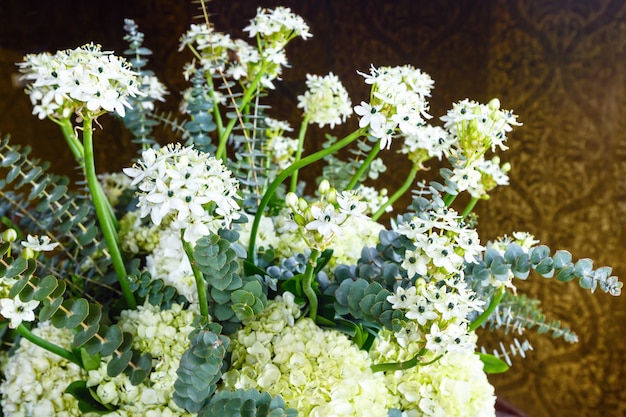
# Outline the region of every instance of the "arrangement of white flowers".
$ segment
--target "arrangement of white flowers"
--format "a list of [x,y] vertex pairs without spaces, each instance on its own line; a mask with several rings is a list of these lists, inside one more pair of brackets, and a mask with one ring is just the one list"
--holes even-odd
[[[70,187],[69,180],[46,173],[46,167],[28,157],[28,149],[0,141],[2,235],[0,241],[0,335],[7,349],[2,350],[1,407],[5,416],[51,415],[172,416],[495,416],[495,394],[486,374],[507,370],[512,355],[524,355],[532,346],[518,340],[491,353],[479,348],[477,328],[549,331],[573,343],[575,333],[545,319],[538,307],[516,291],[515,282],[532,274],[567,281],[577,279],[582,287],[620,295],[622,285],[607,266],[596,269],[588,258],[573,262],[567,250],[552,252],[527,233],[517,232],[493,242],[481,242],[471,210],[497,186],[507,184],[509,167],[494,152],[506,150],[507,133],[520,124],[513,112],[502,109],[497,98],[484,105],[470,100],[454,103],[439,125],[431,124],[428,102],[434,83],[429,75],[412,66],[374,67],[358,73],[371,88],[370,99],[354,106],[337,75],[306,75],[306,90],[297,99],[303,118],[295,139],[290,123],[274,119],[262,98],[272,92],[288,62],[284,47],[294,39],[312,37],[306,21],[284,7],[261,9],[245,29],[253,43],[217,31],[208,22],[192,25],[179,44],[195,57],[182,71],[191,86],[181,94],[182,123],[157,111],[168,91],[146,67],[150,51],[142,45],[143,35],[132,20],[126,20],[127,59],[92,44],[52,54],[27,55],[19,65],[36,116],[57,123],[86,179],[86,188]],[[116,115],[131,131],[141,155],[120,173],[97,173],[94,161],[94,123],[107,112]],[[405,183],[389,193],[375,181],[386,168],[378,154],[396,146],[412,166]],[[303,154],[308,125],[332,128],[348,121],[354,110],[359,126],[344,138],[329,137],[318,151]],[[416,176],[433,157],[444,163],[441,183],[418,183]],[[310,194],[298,174],[320,159],[328,162]],[[407,191],[413,190],[413,204],[385,224],[380,220]],[[161,146],[151,135],[158,123],[172,130],[172,142]],[[459,194],[469,193],[469,203],[457,210],[454,205]],[[353,151],[347,160],[339,159],[337,151],[352,145]]]

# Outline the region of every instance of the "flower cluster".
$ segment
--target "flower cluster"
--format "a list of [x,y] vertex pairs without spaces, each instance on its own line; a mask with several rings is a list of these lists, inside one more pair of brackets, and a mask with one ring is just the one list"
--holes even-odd
[[221,227],[228,227],[231,221],[238,218],[237,188],[238,183],[220,161],[211,156],[188,147],[177,145],[169,145],[159,150],[149,149],[143,152],[141,161],[132,168],[125,168],[124,172],[133,179],[131,186],[137,186],[139,194],[139,201],[137,205],[141,210],[141,217],[150,216],[153,223],[159,225],[166,218],[172,221],[178,230],[184,231],[184,239],[189,242],[193,242],[210,231],[216,231]]
[[123,117],[125,113],[125,109],[129,107],[128,98],[139,94],[137,75],[125,60],[109,52],[102,51],[100,45],[88,44],[78,49],[60,51],[53,55],[45,53],[27,55],[24,62],[18,64],[24,78],[30,82],[27,91],[33,105],[33,113],[41,119],[49,117],[56,119],[66,119],[74,113],[88,111],[93,115],[98,115],[104,111],[115,112]]
[[[28,55],[20,66],[36,115],[56,121],[85,177],[87,189],[76,192],[5,140],[0,141],[0,169],[8,171],[0,189],[0,214],[4,219],[0,250],[0,342],[15,349],[0,352],[2,412],[6,416],[39,415],[73,416],[92,410],[118,417],[262,414],[266,415],[419,417],[494,416],[494,391],[485,374],[507,370],[499,353],[477,355],[477,328],[491,322],[495,331],[515,320],[520,331],[532,321],[545,323],[536,301],[518,297],[513,279],[526,279],[531,272],[565,281],[578,279],[582,287],[619,295],[622,285],[606,266],[594,271],[588,258],[574,264],[568,251],[551,251],[523,232],[482,245],[471,210],[496,186],[508,184],[509,164],[490,154],[506,149],[507,133],[519,124],[511,111],[502,110],[497,98],[485,105],[467,99],[453,105],[440,127],[427,124],[432,78],[413,66],[373,67],[361,76],[372,89],[369,99],[354,107],[337,75],[306,75],[306,90],[296,99],[303,115],[297,138],[290,138],[291,124],[273,118],[263,99],[287,66],[285,47],[292,39],[311,37],[307,23],[286,7],[271,9],[260,8],[245,30],[255,42],[233,39],[207,23],[192,25],[179,41],[195,58],[183,70],[192,86],[181,94],[184,122],[158,114],[157,103],[165,99],[166,89],[145,66],[149,53],[134,22],[126,21],[132,65],[92,44],[55,54]],[[96,174],[92,123],[106,112],[116,113],[141,146],[142,154],[124,173]],[[393,139],[403,139],[399,153],[406,155],[412,167],[402,185],[390,191],[377,184],[386,168],[378,154],[391,147]],[[329,134],[322,147],[307,154],[304,144],[310,124],[331,129],[347,121],[353,110],[360,118],[343,139]],[[441,160],[443,183],[416,184],[416,176],[433,157]],[[159,122],[168,125],[177,136],[162,147],[146,133]],[[381,218],[413,188],[411,205],[386,226]],[[308,194],[309,169],[326,160],[315,190]],[[575,342],[575,334],[551,324],[553,332]],[[518,342],[515,352],[531,348]],[[471,197],[467,200],[455,197],[464,191]]]
[[[27,340],[21,340],[19,346],[9,359],[3,370],[4,377],[0,389],[2,396],[1,404],[4,415],[11,416],[27,416],[42,415],[70,417],[78,417],[83,415],[78,408],[77,400],[65,391],[69,384],[85,377],[85,372],[77,365]],[[49,323],[40,323],[33,330],[33,334],[59,346],[69,349],[74,334],[68,329],[57,329]]]
[[317,201],[310,203],[293,193],[288,194],[286,200],[287,207],[291,210],[291,216],[293,220],[292,229],[298,230],[309,248],[316,249],[322,251],[330,246],[337,236],[342,236],[342,226],[349,217],[365,217],[364,213],[367,207],[354,192],[347,191],[337,194],[336,190],[330,187],[328,181],[323,180],[320,184],[318,189],[321,199]]
[[427,99],[433,86],[433,82],[429,75],[409,65],[404,66],[376,68],[372,66],[369,74],[359,73],[364,76],[366,83],[371,85],[371,95],[369,103],[363,102],[355,107],[355,111],[360,117],[359,126],[363,128],[367,127],[370,135],[380,139],[380,145],[381,149],[390,147],[393,138],[396,134],[409,135],[415,134],[430,116],[428,113],[429,107]]
[[322,77],[315,75],[307,74],[307,78],[306,85],[308,90],[302,95],[298,96],[298,108],[302,108],[305,118],[312,123],[317,123],[321,128],[328,124],[332,128],[339,124],[345,122],[346,118],[352,114],[352,106],[348,93],[335,74],[331,73],[326,76]]
[[174,304],[169,310],[162,311],[149,305],[139,306],[137,310],[126,310],[122,312],[118,323],[122,330],[133,336],[133,347],[142,353],[149,352],[153,359],[153,368],[148,380],[139,385],[133,385],[127,375],[123,374],[111,378],[107,373],[107,361],[102,361],[100,368],[88,372],[87,386],[93,387],[103,404],[115,405],[116,411],[110,414],[114,417],[149,416],[191,416],[173,402],[172,397],[180,358],[189,346],[189,333],[195,328],[191,325],[198,313],[192,309],[184,309],[182,305]]
[[298,319],[300,312],[291,293],[284,293],[282,297],[269,304],[264,313],[242,328],[236,336],[233,349],[233,363],[230,370],[223,376],[226,388],[255,388],[282,396],[290,407],[297,408],[303,415],[319,417],[342,416],[387,416],[388,411],[394,404],[394,399],[385,386],[383,374],[371,372],[368,354],[359,349],[341,332],[321,329],[309,318]]
[[[400,400],[400,408],[409,416],[434,416],[485,417],[494,416],[494,406],[495,398],[493,386],[489,383],[483,369],[483,365],[478,356],[470,350],[449,352],[433,362],[407,369],[385,373],[385,384]],[[394,342],[393,334],[383,330],[370,351],[374,362],[403,362],[411,359],[413,354]],[[468,343],[475,344],[475,337]]]

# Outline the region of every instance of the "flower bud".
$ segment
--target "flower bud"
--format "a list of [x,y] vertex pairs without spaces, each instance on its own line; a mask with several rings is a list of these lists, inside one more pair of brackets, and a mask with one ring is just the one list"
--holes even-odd
[[298,204],[298,198],[296,194],[292,192],[289,192],[286,196],[285,200],[286,206],[294,210],[297,208]]
[[306,200],[302,198],[299,198],[298,201],[298,206],[297,206],[300,211],[303,212],[307,210],[309,206]]
[[24,248],[21,253],[21,256],[25,259],[34,259],[35,257],[35,252],[33,249],[29,248]]
[[17,232],[13,229],[6,229],[2,234],[2,239],[7,242],[14,242],[17,238]]
[[497,98],[493,98],[488,104],[489,109],[493,111],[498,110],[500,107],[500,100]]
[[325,195],[329,192],[330,188],[330,184],[327,179],[323,179],[320,183],[318,189],[318,190],[321,195]]
[[333,204],[337,201],[337,192],[335,188],[331,188],[328,192],[327,195],[327,202]]

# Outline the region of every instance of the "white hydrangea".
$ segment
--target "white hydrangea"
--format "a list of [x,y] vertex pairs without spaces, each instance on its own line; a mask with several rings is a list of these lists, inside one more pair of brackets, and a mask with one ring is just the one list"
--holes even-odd
[[347,91],[336,75],[331,72],[327,75],[322,77],[315,75],[307,74],[307,80],[306,82],[307,90],[304,94],[297,97],[298,101],[297,107],[303,109],[303,113],[310,123],[315,123],[322,127],[328,124],[332,128],[344,122],[348,116],[352,114],[351,101]]
[[283,297],[270,302],[265,312],[258,316],[237,333],[232,344],[233,352],[231,369],[223,376],[224,386],[229,389],[252,388],[282,396],[288,406],[298,409],[301,415],[320,417],[347,416],[387,416],[388,410],[396,404],[385,385],[383,373],[372,373],[367,352],[359,349],[341,332],[321,329],[309,318],[298,319],[300,309],[293,303],[293,294],[285,293]]
[[[417,366],[405,370],[385,372],[385,385],[400,399],[400,407],[408,416],[439,417],[495,417],[495,390],[488,380],[479,357],[471,350],[460,352],[451,352],[444,355],[438,360],[430,364]],[[391,333],[384,330],[374,343],[370,353],[376,363],[400,362],[411,359],[415,353],[407,352],[394,342]]]
[[34,107],[32,112],[42,119],[49,117],[60,119],[69,118],[72,114],[88,111],[93,118],[105,111],[118,113],[122,118],[125,114],[125,108],[130,107],[128,98],[140,95],[137,76],[125,59],[101,50],[101,46],[92,43],[73,50],[61,50],[54,55],[47,53],[26,55],[23,62],[18,64],[22,76],[29,84],[26,90]]
[[[1,406],[5,416],[47,416],[78,417],[83,415],[78,408],[77,400],[71,395],[64,393],[69,384],[85,377],[80,367],[73,363],[36,345],[25,339],[21,339],[18,347],[3,367],[4,379],[0,385],[0,392],[2,396]],[[33,334],[66,349],[70,349],[74,334],[68,329],[57,329],[47,322],[39,324],[32,330]]]
[[100,368],[88,373],[87,385],[94,388],[103,402],[119,408],[111,415],[116,417],[159,416],[185,417],[193,415],[179,408],[172,399],[180,358],[189,346],[189,333],[193,330],[192,323],[197,314],[193,309],[183,309],[181,305],[173,304],[170,309],[161,311],[158,307],[148,305],[139,306],[137,310],[124,310],[118,323],[123,332],[129,332],[133,337],[133,348],[143,353],[148,352],[153,356],[153,368],[148,380],[136,386],[132,385],[127,375],[121,374],[113,378],[108,376],[106,368],[109,358],[103,361]]

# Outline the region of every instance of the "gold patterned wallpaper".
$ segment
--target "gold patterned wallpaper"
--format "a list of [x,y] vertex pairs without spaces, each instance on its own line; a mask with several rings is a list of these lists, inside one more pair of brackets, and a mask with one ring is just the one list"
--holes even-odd
[[[366,71],[370,66],[412,64],[429,73],[435,81],[431,114],[442,116],[452,102],[468,97],[483,102],[497,95],[505,108],[513,108],[524,124],[513,133],[505,159],[512,163],[511,186],[495,191],[491,200],[478,206],[482,236],[490,238],[525,229],[554,249],[569,249],[575,258],[590,257],[599,265],[612,265],[615,272],[626,280],[626,258],[621,255],[626,242],[626,104],[625,89],[626,3],[621,0],[389,0],[296,0],[274,1],[214,0],[210,5],[217,28],[242,36],[241,29],[258,6],[289,5],[309,22],[315,37],[306,42],[296,40],[288,51],[292,68],[286,71],[273,103],[276,116],[297,121],[296,96],[303,91],[306,72],[322,74],[332,71],[340,77],[357,103],[369,94],[356,70]],[[179,70],[188,57],[177,52],[177,39],[198,12],[190,2],[179,0],[154,0],[77,2],[62,0],[25,5],[27,2],[8,1],[0,3],[0,132],[11,133],[16,141],[36,145],[33,154],[53,162],[54,171],[73,176],[71,158],[49,122],[34,119],[26,96],[10,80],[23,53],[74,47],[91,40],[117,51],[123,50],[122,18],[133,17],[146,34],[146,45],[153,50],[152,67],[173,92],[186,87]],[[541,298],[546,315],[562,320],[579,334],[580,343],[572,345],[545,337],[528,336],[534,348],[526,359],[516,361],[509,373],[491,377],[499,396],[534,417],[582,416],[626,416],[626,299],[588,293],[577,287],[535,277],[518,285],[521,291]],[[105,128],[100,134],[98,169],[118,170],[135,152],[126,145],[128,137],[114,120],[102,120]],[[390,168],[382,179],[390,189],[401,182],[407,171],[392,152],[387,155]]]

